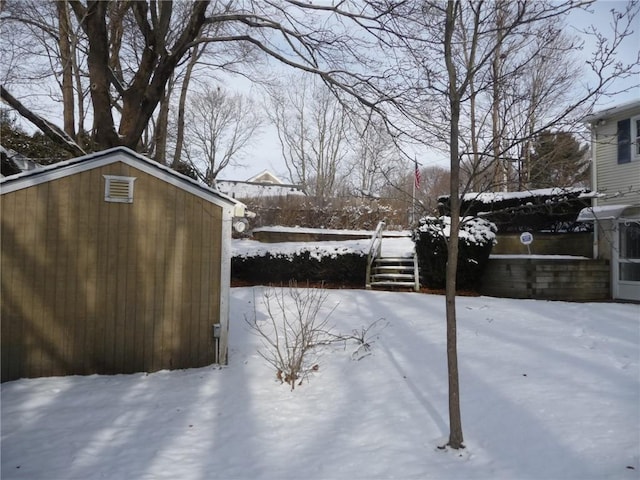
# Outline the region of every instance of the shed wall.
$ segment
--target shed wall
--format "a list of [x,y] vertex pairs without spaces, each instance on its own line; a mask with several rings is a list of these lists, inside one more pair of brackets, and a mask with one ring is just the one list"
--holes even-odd
[[[219,322],[222,235],[222,208],[123,163],[116,163],[2,195],[1,210],[1,286],[2,290],[1,351],[2,381],[26,377],[97,373],[108,374],[203,366],[215,362],[212,325]],[[136,177],[133,204],[104,202],[104,178],[106,174]]]

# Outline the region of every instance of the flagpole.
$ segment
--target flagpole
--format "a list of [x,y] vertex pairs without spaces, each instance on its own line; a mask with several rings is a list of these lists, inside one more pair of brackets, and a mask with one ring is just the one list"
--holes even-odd
[[411,226],[413,226],[415,221],[415,214],[416,186],[415,169],[414,172],[413,179],[412,186],[413,184],[412,193],[412,200],[411,219]]

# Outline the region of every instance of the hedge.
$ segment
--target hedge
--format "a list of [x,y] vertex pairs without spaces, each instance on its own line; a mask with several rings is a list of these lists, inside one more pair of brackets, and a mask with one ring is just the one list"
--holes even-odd
[[[482,218],[464,218],[459,233],[459,250],[456,280],[456,288],[466,290],[478,290],[483,273],[488,261],[491,250],[496,241],[496,225]],[[429,288],[438,289],[443,289],[446,285],[447,244],[449,236],[450,217],[422,217],[412,235],[418,258],[421,280],[421,284]]]
[[267,253],[261,256],[255,256],[233,257],[231,263],[231,272],[232,280],[245,281],[254,284],[285,284],[292,280],[303,282],[337,284],[345,286],[364,287],[367,256],[360,253],[347,253],[334,256],[319,257],[308,251],[302,251],[292,255]]

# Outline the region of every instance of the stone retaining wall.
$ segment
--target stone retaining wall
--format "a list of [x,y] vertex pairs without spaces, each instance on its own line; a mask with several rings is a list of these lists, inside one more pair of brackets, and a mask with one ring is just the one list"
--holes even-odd
[[[534,239],[530,247],[531,254],[542,255],[563,255],[582,256],[591,258],[593,254],[593,233],[587,232],[585,233],[533,233]],[[519,234],[513,234],[497,233],[497,243],[492,250],[492,254],[527,254],[528,250],[526,246],[521,243]]]
[[484,273],[480,293],[484,295],[511,298],[522,298],[577,301],[590,301],[607,300],[611,299],[609,261],[603,260],[556,258],[511,258],[491,258]]

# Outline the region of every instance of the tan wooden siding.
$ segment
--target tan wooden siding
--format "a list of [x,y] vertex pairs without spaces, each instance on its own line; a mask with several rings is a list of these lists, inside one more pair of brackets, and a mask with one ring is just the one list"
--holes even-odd
[[[640,159],[635,159],[629,163],[617,164],[617,122],[623,118],[608,119],[604,126],[597,127],[596,150],[597,185],[598,191],[607,194],[607,198],[598,199],[598,205],[629,204],[640,204]],[[624,196],[611,196],[617,192],[624,193]],[[629,186],[633,187],[634,193],[628,193]]]
[[[3,381],[24,377],[101,373],[105,374],[203,366],[215,362],[211,326],[219,321],[222,208],[127,165],[117,163],[2,195],[1,206],[2,241],[1,268],[2,299],[1,340],[1,368]],[[136,177],[133,204],[104,202],[104,174]]]

